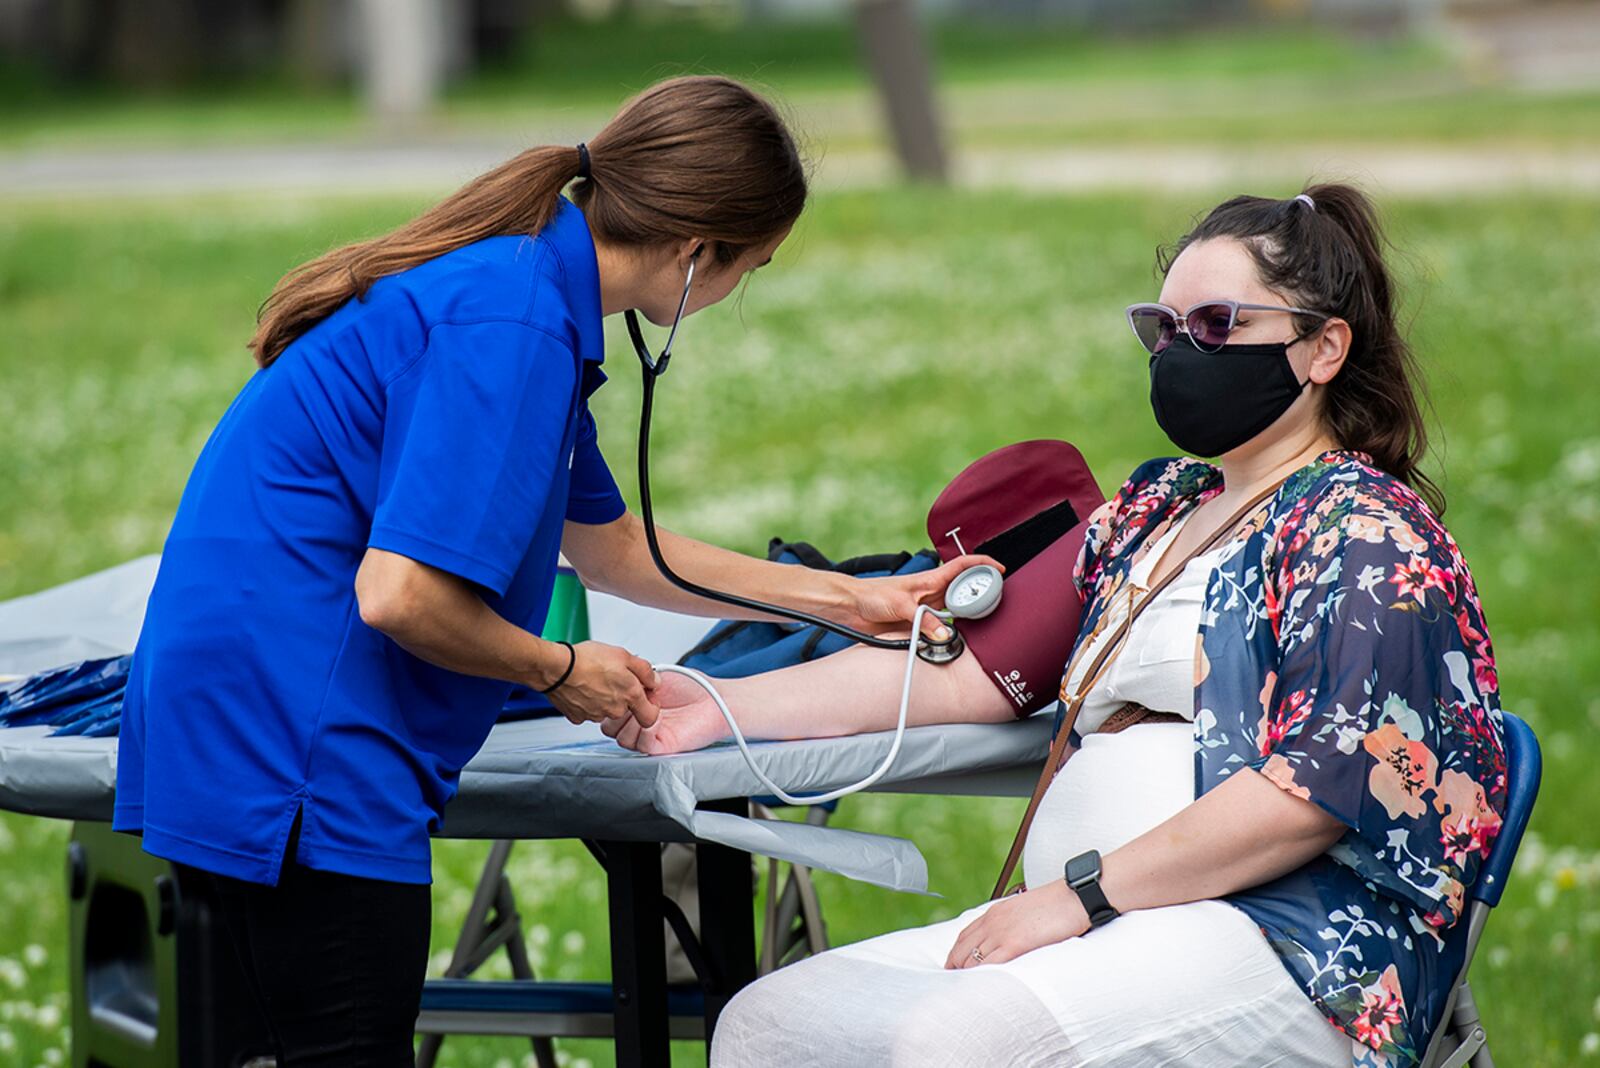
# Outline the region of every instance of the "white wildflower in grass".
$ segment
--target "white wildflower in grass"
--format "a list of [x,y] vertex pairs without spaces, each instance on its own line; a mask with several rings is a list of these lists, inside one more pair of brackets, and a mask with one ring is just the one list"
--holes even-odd
[[53,1047],[45,1050],[42,1055],[43,1062],[53,1068],[64,1063],[65,1057],[63,1051],[59,1048]]
[[1559,476],[1562,480],[1580,483],[1600,481],[1600,438],[1590,438],[1569,443],[1566,448],[1558,464]]
[[53,1004],[44,1004],[39,1007],[36,1016],[35,1022],[43,1031],[54,1031],[61,1025],[63,1017],[61,1009]]
[[8,1028],[0,1027],[0,1053],[13,1053],[16,1049],[17,1043],[14,1033]]
[[1511,955],[1509,948],[1504,946],[1494,946],[1488,952],[1487,959],[1490,966],[1495,969],[1503,968],[1509,962]]
[[0,958],[0,983],[3,983],[12,990],[21,990],[26,981],[26,972],[22,965],[14,958],[9,956]]
[[1600,1033],[1592,1032],[1588,1032],[1582,1038],[1580,1044],[1580,1049],[1583,1055],[1588,1056],[1593,1056],[1600,1052]]
[[23,958],[28,967],[36,969],[43,965],[47,959],[48,955],[44,947],[36,943],[30,943],[23,949]]
[[564,953],[570,956],[577,956],[583,953],[587,941],[581,931],[572,930],[565,933],[561,940],[561,948]]
[[549,943],[551,935],[550,929],[545,924],[534,924],[528,931],[528,941],[531,946],[542,947]]

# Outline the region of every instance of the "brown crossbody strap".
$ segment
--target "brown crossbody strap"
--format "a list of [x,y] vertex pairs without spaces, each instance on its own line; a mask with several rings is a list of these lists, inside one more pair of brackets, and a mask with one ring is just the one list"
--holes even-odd
[[[1085,696],[1092,691],[1140,613],[1165,587],[1179,576],[1191,561],[1215,547],[1237,527],[1239,523],[1282,485],[1284,479],[1280,479],[1258,493],[1242,506],[1203,543],[1189,553],[1131,609],[1118,629],[1097,654],[1076,692],[1067,699],[1064,716],[990,899],[1002,896],[1019,860],[1029,828],[1044,794],[1056,772]],[[1063,678],[1070,678],[1072,665],[1069,662]]]

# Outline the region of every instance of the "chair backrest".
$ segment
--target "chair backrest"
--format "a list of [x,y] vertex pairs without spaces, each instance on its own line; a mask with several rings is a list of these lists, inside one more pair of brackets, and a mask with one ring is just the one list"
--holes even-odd
[[1504,738],[1507,756],[1508,796],[1503,823],[1470,893],[1472,899],[1494,908],[1498,904],[1536,799],[1542,772],[1542,759],[1539,744],[1531,728],[1515,714],[1503,712]]

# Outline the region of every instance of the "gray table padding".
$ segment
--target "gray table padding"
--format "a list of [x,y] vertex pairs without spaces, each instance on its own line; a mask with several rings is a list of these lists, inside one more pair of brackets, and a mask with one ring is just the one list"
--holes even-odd
[[[465,838],[593,838],[658,841],[702,839],[808,865],[890,888],[926,893],[927,864],[914,844],[904,839],[786,821],[761,821],[696,809],[700,801],[765,793],[732,743],[669,757],[650,757],[625,750],[603,735],[596,724],[574,726],[557,717],[498,724],[461,774],[459,793],[447,806],[441,836]],[[73,660],[127,652],[135,642],[158,558],[152,555],[0,606],[0,674],[23,674]],[[1027,796],[1048,745],[1051,709],[1026,721],[1001,725],[956,724],[909,729],[895,764],[873,789],[906,792]],[[50,727],[0,728],[0,809],[66,819],[109,820],[114,795],[116,738],[47,737]],[[768,775],[792,793],[818,792],[859,780],[869,774],[888,750],[891,732],[841,738],[751,744]],[[604,594],[590,594],[591,632],[596,639],[622,645],[655,662],[671,662],[709,627],[709,620],[640,607]]]

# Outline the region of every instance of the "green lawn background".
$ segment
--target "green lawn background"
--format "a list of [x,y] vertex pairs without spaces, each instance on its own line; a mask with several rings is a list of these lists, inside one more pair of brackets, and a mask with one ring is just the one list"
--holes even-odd
[[[1120,318],[1120,305],[1155,293],[1150,253],[1203,204],[1144,198],[1063,199],[896,190],[821,198],[776,259],[731,302],[691,318],[659,401],[657,481],[663,523],[753,553],[774,533],[810,539],[836,555],[922,545],[921,523],[931,496],[969,459],[1011,440],[1053,435],[1077,442],[1109,490],[1142,458],[1168,451],[1147,410],[1144,362]],[[1486,938],[1479,982],[1487,1020],[1504,1064],[1569,1064],[1595,1026],[1600,977],[1600,870],[1590,772],[1600,711],[1600,644],[1591,556],[1600,520],[1600,439],[1591,374],[1600,328],[1586,248],[1570,236],[1595,224],[1591,201],[1473,201],[1391,204],[1419,346],[1432,377],[1451,529],[1474,568],[1501,663],[1505,704],[1533,722],[1547,749],[1545,788],[1522,865]],[[244,347],[252,309],[280,271],[322,247],[394,225],[421,203],[212,200],[33,207],[0,223],[0,316],[10,342],[0,352],[0,498],[0,596],[20,595],[158,548],[194,455],[253,365]],[[864,796],[844,803],[842,824],[914,837],[928,855],[939,900],[903,896],[823,875],[819,881],[837,941],[945,917],[979,899],[1006,845],[1021,802]],[[0,1031],[31,1057],[64,1043],[64,824],[6,816],[0,825]],[[514,863],[536,958],[551,977],[605,974],[604,894],[597,875],[574,847],[521,844]],[[629,494],[638,382],[621,331],[612,330],[611,381],[594,400],[603,443]],[[485,846],[443,841],[436,850],[435,951],[447,954]],[[491,1065],[523,1048],[509,1039],[447,1042],[447,1063]],[[572,1044],[595,1064],[608,1063],[603,1043]]]
[[[1216,198],[1142,195],[1053,197],[894,188],[819,196],[786,246],[732,301],[691,318],[658,400],[655,469],[663,525],[754,553],[774,534],[809,539],[834,555],[917,547],[933,494],[972,457],[1011,441],[1047,435],[1077,442],[1108,491],[1141,459],[1171,451],[1149,416],[1145,366],[1119,309],[1156,293],[1151,253]],[[1566,1066],[1600,1058],[1600,845],[1592,770],[1600,719],[1600,583],[1592,560],[1600,528],[1600,388],[1594,384],[1600,320],[1593,259],[1600,201],[1510,195],[1387,201],[1415,340],[1432,382],[1448,523],[1475,572],[1500,660],[1504,704],[1533,723],[1546,748],[1545,788],[1514,880],[1488,930],[1474,981],[1501,1064]],[[30,592],[159,548],[195,454],[253,366],[245,348],[254,309],[282,271],[333,244],[382,231],[422,208],[428,198],[213,197],[176,200],[0,200],[0,598]],[[1180,41],[1151,59],[1134,43],[938,35],[958,143],[983,147],[1023,138],[1105,144],[1217,131],[1229,143],[1346,136],[1378,141],[1593,147],[1595,97],[1579,93],[1530,98],[1487,84],[1433,46],[1354,47],[1318,36]],[[669,28],[648,45],[624,34],[587,81],[568,58],[595,44],[589,28],[456,90],[442,120],[450,130],[525,128],[609,107],[621,92],[685,65],[760,76],[797,101],[824,150],[876,143],[847,36],[822,26],[784,44],[753,31],[688,35]],[[0,117],[0,144],[15,148],[351,135],[355,109],[337,96],[285,102],[278,86],[155,101],[53,93],[8,72],[27,106]],[[62,1064],[66,1046],[65,824],[3,815],[0,834],[0,1064]],[[870,796],[844,802],[842,825],[912,837],[924,848],[940,900],[899,895],[824,875],[818,881],[836,942],[946,917],[983,898],[1019,815],[1022,802]],[[603,884],[581,847],[528,842],[512,855],[532,955],[543,976],[601,978],[607,965]],[[622,330],[612,328],[611,382],[594,398],[604,446],[629,498],[639,382]],[[486,845],[437,843],[433,973],[443,967]],[[510,1039],[450,1039],[442,1065],[519,1065],[527,1046]],[[1081,105],[981,122],[985,100],[1049,101],[1051,85]],[[607,1043],[563,1043],[564,1061],[611,1064]],[[1329,85],[1371,92],[1382,105],[1342,107]],[[703,1063],[691,1044],[676,1059]]]

